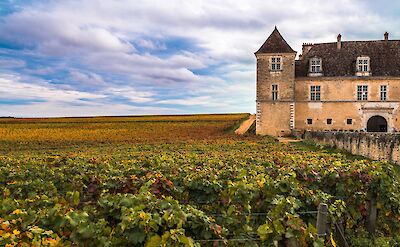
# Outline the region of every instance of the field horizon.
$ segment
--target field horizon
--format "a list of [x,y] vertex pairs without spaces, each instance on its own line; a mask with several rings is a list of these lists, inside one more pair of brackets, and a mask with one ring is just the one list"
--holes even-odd
[[199,116],[214,115],[218,116],[227,115],[253,114],[254,113],[236,112],[228,112],[226,113],[193,113],[171,114],[144,114],[122,115],[97,115],[89,116],[91,115],[83,116],[62,116],[34,117],[24,117],[4,116],[0,116],[0,122],[3,120],[11,119],[22,120],[33,120],[38,119],[36,120],[45,119],[66,119],[70,118],[73,119],[80,118],[84,119],[97,118],[117,118],[138,117],[163,117],[163,116],[167,117],[188,116]]

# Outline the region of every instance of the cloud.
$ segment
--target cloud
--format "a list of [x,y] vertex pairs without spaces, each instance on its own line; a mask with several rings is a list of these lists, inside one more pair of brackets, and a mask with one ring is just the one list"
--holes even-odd
[[92,26],[88,23],[80,23],[75,21],[76,15],[76,10],[68,9],[64,12],[56,7],[47,12],[44,8],[35,9],[31,6],[19,12],[14,13],[3,19],[4,23],[0,26],[0,30],[3,40],[37,48],[41,54],[54,55],[64,55],[72,52],[81,55],[81,52],[100,51],[114,51],[129,52],[134,51],[134,47],[130,43],[123,40],[115,33],[111,32],[105,28],[96,26]]
[[62,90],[58,89],[51,85],[43,81],[40,82],[40,85],[26,82],[22,82],[20,77],[13,75],[2,75],[0,78],[0,99],[19,100],[27,100],[55,102],[63,102],[88,104],[88,100],[92,100],[104,98],[106,96],[92,93],[83,92],[71,90]]
[[146,39],[140,39],[135,42],[139,47],[152,51],[153,50],[166,50],[167,48],[165,44],[158,41],[154,41]]
[[[338,33],[342,33],[344,40],[355,39],[381,39],[384,31],[391,32],[391,38],[399,38],[400,32],[397,28],[400,23],[399,15],[400,5],[387,0],[378,5],[375,1],[349,0],[336,0],[328,4],[322,0],[277,0],[273,2],[258,0],[239,1],[233,0],[197,0],[189,1],[171,0],[167,3],[163,0],[121,0],[117,2],[109,0],[95,0],[45,1],[33,0],[26,2],[7,1],[7,11],[0,11],[0,84],[4,85],[0,92],[7,95],[7,108],[11,99],[28,100],[41,99],[46,103],[34,102],[27,109],[47,109],[53,115],[60,105],[76,109],[77,105],[86,105],[81,110],[91,114],[89,104],[97,104],[111,110],[115,104],[115,112],[147,111],[194,112],[235,112],[240,111],[255,112],[255,62],[254,53],[265,40],[276,24],[291,47],[300,52],[302,42],[334,42]],[[22,108],[10,108],[22,113]],[[54,110],[49,106],[50,102],[55,104]]]
[[154,114],[177,114],[182,113],[180,110],[154,106],[137,106],[121,103],[111,102],[106,98],[116,96],[121,96],[127,98],[131,101],[140,103],[149,101],[152,94],[145,92],[138,92],[131,88],[120,88],[116,89],[110,88],[98,93],[91,93],[73,90],[59,90],[56,86],[43,81],[37,81],[36,84],[24,82],[24,78],[17,75],[4,74],[0,76],[0,102],[7,104],[7,107],[0,107],[0,116],[29,117],[54,117],[77,116],[123,115]]
[[3,69],[8,68],[6,69],[13,68],[21,68],[26,66],[26,65],[25,61],[19,59],[1,58],[0,59],[0,69]]
[[84,73],[78,70],[72,70],[69,72],[70,76],[70,81],[77,83],[79,85],[83,85],[86,87],[102,87],[106,85],[106,84],[102,77],[99,75],[95,73],[90,72],[86,73]]
[[135,103],[146,103],[155,100],[151,97],[155,94],[151,92],[139,91],[137,90],[132,87],[122,86],[123,87],[113,88],[109,88],[105,90],[114,96],[121,97],[122,97],[129,100],[130,102]]
[[202,97],[197,97],[181,99],[176,99],[162,100],[156,103],[160,104],[179,105],[190,106],[197,105],[195,106],[204,105],[209,105],[211,100],[211,97],[207,96],[200,96]]
[[[125,76],[139,84],[153,85],[158,86],[179,85],[180,87],[189,84],[211,79],[210,76],[206,76],[195,74],[192,70],[207,68],[208,64],[212,64],[212,60],[207,58],[200,54],[191,53],[187,52],[175,54],[166,58],[161,58],[148,53],[143,55],[139,54],[113,53],[106,52],[108,53],[93,53],[84,58],[84,62],[91,70],[97,70],[106,71],[115,75]],[[218,78],[213,78],[214,81],[218,81]]]
[[107,104],[85,105],[74,105],[50,102],[35,102],[28,105],[10,105],[0,108],[0,116],[27,117],[58,117],[81,116],[107,116],[130,115],[172,114],[177,114],[186,113],[179,110],[159,107],[140,107],[121,104]]

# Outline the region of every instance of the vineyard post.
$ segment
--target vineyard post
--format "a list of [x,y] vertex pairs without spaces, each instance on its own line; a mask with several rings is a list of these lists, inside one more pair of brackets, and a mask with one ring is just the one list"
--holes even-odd
[[327,227],[327,217],[328,205],[324,203],[320,203],[318,207],[317,219],[317,223],[316,225],[317,229],[317,233],[319,237],[324,237],[325,239]]
[[376,192],[373,192],[371,195],[370,203],[369,208],[368,221],[367,228],[369,233],[373,235],[374,234],[375,234],[376,225],[377,215],[377,202],[376,198],[377,196]]

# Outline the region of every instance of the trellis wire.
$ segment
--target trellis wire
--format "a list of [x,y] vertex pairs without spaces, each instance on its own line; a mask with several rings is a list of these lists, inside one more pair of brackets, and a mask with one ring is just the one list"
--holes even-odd
[[[194,239],[195,241],[200,242],[226,242],[245,241],[263,241],[259,238],[233,238],[229,239]],[[255,212],[257,213],[252,213],[248,214],[244,213],[240,214],[230,215],[229,216],[229,217],[234,216],[255,216],[253,217],[262,216],[267,216],[268,214],[269,213]],[[317,211],[299,211],[301,212],[296,212],[296,214],[304,215],[307,214],[316,214],[319,212]],[[227,216],[229,215],[219,213],[211,213],[210,216]]]
[[[237,216],[265,216],[269,214],[267,213],[261,213],[255,212],[257,213],[251,213],[247,214],[247,213],[238,214],[230,215],[218,213],[213,213],[207,215],[214,216],[230,216],[228,217]],[[304,215],[305,214],[316,214],[319,212],[317,211],[303,211],[299,212],[296,212],[296,214]]]
[[201,242],[222,242],[239,241],[261,241],[261,239],[259,238],[233,238],[231,239],[216,239],[200,240],[196,240],[194,241]]

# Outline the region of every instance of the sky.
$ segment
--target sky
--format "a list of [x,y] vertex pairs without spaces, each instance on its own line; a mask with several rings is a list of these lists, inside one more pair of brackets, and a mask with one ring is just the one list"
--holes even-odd
[[31,117],[167,114],[255,112],[256,61],[254,53],[263,43],[276,26],[292,48],[301,53],[302,42],[334,42],[339,32],[344,40],[366,40],[383,39],[383,32],[388,31],[391,39],[400,39],[400,1],[382,0],[273,0],[79,0],[0,0],[0,116]]

